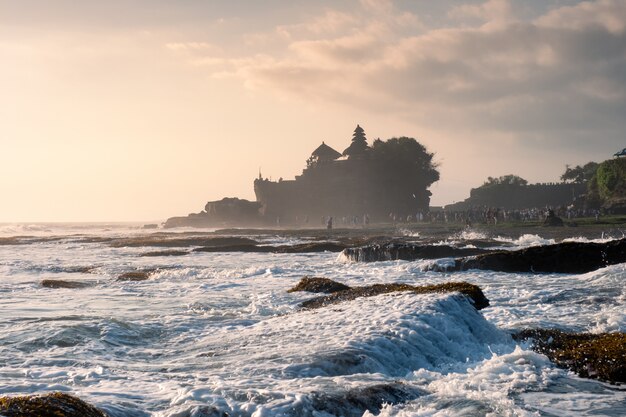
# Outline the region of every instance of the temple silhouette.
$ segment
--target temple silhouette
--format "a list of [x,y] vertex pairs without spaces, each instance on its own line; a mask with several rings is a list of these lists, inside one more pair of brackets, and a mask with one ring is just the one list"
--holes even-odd
[[[423,146],[411,138],[395,138],[385,142],[377,138],[372,147],[368,145],[364,129],[357,124],[349,146],[341,153],[323,142],[311,153],[301,174],[290,180],[271,181],[260,174],[254,181],[255,202],[231,198],[206,203],[205,211],[185,217],[170,218],[166,223],[166,227],[186,226],[207,227],[218,225],[320,225],[320,219],[354,219],[355,223],[389,221],[390,216],[412,216],[428,212],[431,192],[427,189],[430,184],[438,179],[438,173],[431,165],[432,154],[428,154]],[[420,175],[423,170],[427,175]]]

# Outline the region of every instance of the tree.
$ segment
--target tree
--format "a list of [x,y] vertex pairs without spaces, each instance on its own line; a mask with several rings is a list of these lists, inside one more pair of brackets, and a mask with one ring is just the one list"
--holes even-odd
[[[418,210],[427,208],[431,193],[426,189],[440,178],[437,168],[437,164],[433,162],[434,154],[427,151],[425,147],[413,138],[404,137],[390,139],[386,141],[375,140],[369,153],[370,157],[368,161],[370,182],[384,184],[385,196],[378,196],[378,199],[385,198],[394,202],[392,209],[397,213],[414,214]],[[381,187],[372,187],[377,190]]]
[[360,155],[364,154],[369,147],[368,146],[366,137],[363,129],[358,124],[354,131],[352,141],[349,147],[343,151],[343,155],[351,156]]
[[578,165],[572,169],[569,165],[566,165],[566,169],[563,175],[560,177],[562,181],[566,182],[579,183],[584,183],[590,181],[596,173],[598,168],[599,164],[594,162],[590,162],[582,166]]
[[527,185],[528,181],[516,175],[511,174],[503,176],[496,178],[492,177],[488,177],[487,181],[482,185],[485,186],[502,185],[523,186]]

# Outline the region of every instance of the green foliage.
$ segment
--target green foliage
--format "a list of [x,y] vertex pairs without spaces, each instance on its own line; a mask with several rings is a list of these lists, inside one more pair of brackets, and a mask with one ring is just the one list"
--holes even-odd
[[[383,176],[400,183],[413,184],[419,187],[427,188],[433,183],[439,180],[440,176],[436,168],[437,166],[433,161],[434,154],[428,152],[424,146],[412,138],[406,137],[401,137],[382,141],[378,139],[373,143],[370,154],[377,175]],[[395,178],[388,178],[391,176]]]
[[528,181],[516,175],[511,174],[503,176],[496,178],[492,177],[488,177],[487,181],[483,185],[483,187],[488,186],[500,185],[523,186],[527,185]]
[[573,168],[566,164],[566,169],[563,175],[560,177],[562,181],[566,182],[581,183],[587,182],[591,180],[595,174],[598,168],[599,164],[595,162],[590,162],[582,166],[578,165]]
[[626,159],[620,159],[606,160],[599,166],[596,173],[595,180],[597,183],[597,190],[600,197],[604,200],[623,197],[626,193]]

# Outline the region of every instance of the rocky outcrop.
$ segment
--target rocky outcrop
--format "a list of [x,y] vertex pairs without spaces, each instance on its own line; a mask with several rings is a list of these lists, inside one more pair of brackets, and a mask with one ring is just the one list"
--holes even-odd
[[433,265],[428,269],[438,271],[463,270],[476,269],[506,272],[555,273],[584,273],[615,264],[626,262],[626,239],[623,239],[602,243],[563,242],[559,244],[531,247],[515,251],[500,251],[482,255],[457,259],[453,266],[442,267],[438,265]]
[[298,415],[305,416],[315,416],[321,414],[321,412],[325,415],[339,415],[349,417],[360,417],[367,411],[377,416],[384,404],[398,404],[413,400],[427,393],[416,388],[399,382],[385,384],[379,384],[361,388],[355,388],[336,393],[317,393],[310,395],[308,399],[313,409],[310,414],[306,412],[309,410],[298,410]]
[[306,278],[288,292],[303,291],[308,291],[308,288],[318,289],[316,283],[321,287],[329,288],[333,282],[336,286],[347,287],[346,289],[335,291],[328,295],[314,298],[305,302],[301,303],[301,307],[311,309],[318,308],[362,297],[370,297],[378,295],[399,292],[411,292],[417,294],[442,293],[459,292],[469,297],[475,308],[479,310],[489,306],[489,301],[478,286],[464,282],[455,282],[423,286],[415,286],[399,283],[381,284],[359,287],[349,287],[329,279],[311,278]]
[[385,243],[353,248],[347,248],[343,250],[343,254],[348,260],[359,262],[368,262],[398,260],[437,259],[451,257],[470,256],[489,253],[489,250],[477,248],[461,248],[445,245],[423,245],[408,243]]
[[151,235],[129,238],[115,239],[109,242],[109,245],[113,247],[141,247],[145,246],[160,247],[190,247],[194,246],[215,247],[225,247],[235,245],[253,245],[258,243],[254,240],[246,237],[228,236],[185,236],[172,238],[170,234],[165,234],[157,233]]
[[185,217],[173,217],[168,219],[163,226],[164,228],[183,227],[212,227],[228,225],[257,225],[261,222],[260,210],[262,206],[260,202],[254,202],[243,199],[235,198],[224,198],[221,200],[208,202],[205,207],[205,210],[199,213],[192,213]]
[[331,252],[340,252],[346,248],[346,245],[341,243],[325,242],[314,242],[310,243],[306,243],[293,245],[282,245],[278,246],[247,244],[241,244],[222,246],[203,247],[194,249],[194,252],[245,252],[268,253],[300,253]]
[[95,284],[91,282],[81,281],[65,280],[49,279],[45,279],[40,282],[40,285],[43,287],[55,289],[80,289],[89,287]]
[[151,274],[151,272],[143,271],[135,271],[131,272],[128,272],[120,274],[117,278],[116,281],[143,281],[148,280]]
[[55,392],[42,395],[34,395],[6,397],[0,397],[0,415],[7,417],[107,417],[107,414],[102,411],[78,398],[68,394],[59,392]]
[[306,276],[300,280],[300,282],[294,287],[286,291],[289,293],[301,291],[317,293],[332,293],[340,291],[349,290],[349,286],[327,278],[311,277]]
[[515,334],[514,338],[518,340],[531,340],[532,349],[547,356],[557,365],[575,372],[582,377],[599,379],[615,383],[620,382],[626,382],[626,333],[606,333],[600,334],[578,333],[567,333],[557,330],[535,329],[528,329]]

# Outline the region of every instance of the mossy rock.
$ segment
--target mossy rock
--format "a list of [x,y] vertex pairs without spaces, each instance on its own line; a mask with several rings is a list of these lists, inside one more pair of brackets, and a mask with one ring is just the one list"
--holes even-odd
[[532,339],[532,349],[547,356],[558,366],[565,368],[577,373],[580,377],[599,379],[615,383],[620,382],[626,382],[626,333],[604,333],[600,334],[578,333],[568,333],[557,330],[545,329],[526,329],[513,336],[518,340]]
[[349,290],[351,288],[349,286],[327,278],[311,277],[306,276],[302,278],[296,286],[288,290],[289,293],[294,292],[303,291],[317,293],[333,293],[339,291]]
[[40,395],[33,395],[6,397],[0,397],[0,414],[4,417],[107,417],[107,414],[93,406],[74,396],[65,393],[57,392]]
[[[368,297],[397,292],[411,292],[417,294],[440,293],[446,293],[459,292],[469,297],[475,308],[479,310],[489,306],[489,302],[480,288],[476,285],[465,282],[452,282],[448,283],[422,286],[415,286],[401,283],[375,284],[370,286],[356,287],[348,287],[345,289],[333,292],[328,295],[315,298],[302,303],[301,307],[310,309],[323,307],[341,302],[355,299],[361,297]],[[329,287],[334,284],[345,287],[345,285],[325,278],[324,285]],[[290,292],[298,290],[291,289]],[[299,283],[295,288],[300,287]]]

